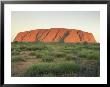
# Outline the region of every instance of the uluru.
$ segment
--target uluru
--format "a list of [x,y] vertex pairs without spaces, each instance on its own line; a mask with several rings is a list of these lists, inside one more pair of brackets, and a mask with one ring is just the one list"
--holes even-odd
[[83,42],[92,43],[96,43],[96,41],[92,33],[83,31],[81,30],[74,29],[60,28],[52,28],[48,29],[37,29],[28,31],[20,32],[18,33],[13,41],[14,42],[58,42],[73,43]]

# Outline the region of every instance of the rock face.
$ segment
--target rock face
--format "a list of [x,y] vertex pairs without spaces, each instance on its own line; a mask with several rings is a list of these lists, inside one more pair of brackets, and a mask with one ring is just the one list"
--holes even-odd
[[71,43],[86,42],[91,43],[95,43],[96,41],[92,33],[85,32],[80,30],[73,29],[59,28],[52,28],[50,29],[39,29],[28,31],[18,33],[14,40],[15,43],[15,41],[20,42],[60,42]]

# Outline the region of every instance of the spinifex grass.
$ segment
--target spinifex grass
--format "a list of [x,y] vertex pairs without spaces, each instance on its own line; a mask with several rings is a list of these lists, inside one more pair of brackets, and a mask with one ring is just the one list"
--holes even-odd
[[[98,43],[93,44],[87,43],[50,43],[45,43],[37,42],[33,43],[25,42],[13,42],[11,48],[12,46],[11,50],[12,60],[11,58],[12,66],[12,76],[49,76],[86,76],[90,77],[93,76],[100,76],[100,55],[100,44]],[[22,74],[20,73],[21,71],[22,73]],[[17,74],[18,73],[20,74]]]
[[69,73],[71,75],[72,73],[74,77],[74,73],[78,72],[79,70],[79,66],[73,62],[63,62],[61,63],[45,63],[35,64],[29,67],[27,70],[24,74],[24,76],[49,76],[50,74],[54,76],[67,76],[65,75],[69,76]]

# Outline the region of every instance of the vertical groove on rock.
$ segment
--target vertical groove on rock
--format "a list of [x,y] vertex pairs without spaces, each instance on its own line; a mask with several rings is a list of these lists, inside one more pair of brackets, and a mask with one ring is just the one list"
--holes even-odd
[[59,32],[60,34],[60,31],[59,31],[58,31],[52,41],[54,42]]
[[41,37],[40,36],[40,41],[43,42],[43,40],[46,36],[48,32],[48,29],[47,29],[43,31]]
[[84,38],[83,33],[83,32],[79,30],[78,29],[77,33],[79,37],[81,43],[82,40],[83,42],[83,36]]
[[64,39],[69,35],[69,31],[68,31],[66,32],[65,32],[63,36],[60,40],[60,42],[64,42]]
[[47,32],[43,38],[42,39],[43,42],[44,40],[49,33],[51,31],[47,30]]
[[29,31],[26,36],[25,36],[23,40],[27,42],[28,41],[30,36],[31,36],[31,31]]
[[38,39],[39,30],[36,31],[38,31],[36,35],[36,41],[40,41]]

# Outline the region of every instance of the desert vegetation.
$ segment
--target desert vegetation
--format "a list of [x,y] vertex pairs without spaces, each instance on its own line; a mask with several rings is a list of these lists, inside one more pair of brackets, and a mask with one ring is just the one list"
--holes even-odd
[[11,61],[11,75],[15,77],[96,77],[100,76],[100,44],[98,43],[77,43],[63,43],[65,42],[57,43],[49,43],[33,42],[35,43],[27,42],[12,42],[11,51],[11,56],[12,54]]

